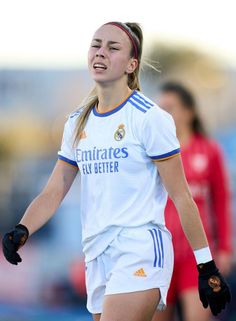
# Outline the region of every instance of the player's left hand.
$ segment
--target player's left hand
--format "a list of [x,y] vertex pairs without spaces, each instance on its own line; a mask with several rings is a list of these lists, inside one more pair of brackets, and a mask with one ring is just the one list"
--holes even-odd
[[213,260],[206,263],[197,265],[197,267],[199,274],[198,284],[199,290],[199,296],[204,308],[210,307],[212,314],[215,316],[220,313],[231,300],[231,295],[229,287],[222,275],[220,273],[215,264],[214,260]]

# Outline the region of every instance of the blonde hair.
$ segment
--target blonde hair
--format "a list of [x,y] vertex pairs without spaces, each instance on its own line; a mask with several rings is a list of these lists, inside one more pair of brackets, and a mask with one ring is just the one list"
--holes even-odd
[[[118,23],[123,26],[129,30],[135,41],[138,49],[138,65],[134,72],[128,75],[128,79],[127,86],[132,90],[136,90],[140,91],[141,90],[139,78],[140,66],[142,53],[143,39],[143,35],[142,30],[139,24],[135,23],[122,23]],[[80,114],[78,118],[75,130],[74,145],[78,143],[81,137],[83,131],[85,127],[91,111],[96,104],[98,104],[98,98],[96,88],[95,86],[84,100],[81,105],[76,111],[80,111]],[[130,54],[132,58],[134,55],[134,49],[133,46]]]

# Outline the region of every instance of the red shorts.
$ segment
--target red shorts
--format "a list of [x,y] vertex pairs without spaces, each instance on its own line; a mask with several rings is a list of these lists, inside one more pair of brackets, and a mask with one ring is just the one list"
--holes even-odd
[[167,304],[175,304],[181,293],[187,290],[192,288],[197,289],[198,287],[198,274],[196,265],[196,261],[192,252],[191,255],[185,257],[180,259],[181,258],[176,258],[174,262],[174,268],[171,282],[167,297]]

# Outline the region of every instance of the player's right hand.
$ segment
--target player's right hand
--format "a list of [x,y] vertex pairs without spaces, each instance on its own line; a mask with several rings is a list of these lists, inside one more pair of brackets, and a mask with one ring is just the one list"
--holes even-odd
[[18,263],[22,261],[22,259],[21,258],[17,252],[20,247],[24,245],[27,240],[29,236],[29,232],[26,226],[22,225],[23,224],[20,224],[16,225],[15,229],[5,234],[2,240],[2,247],[4,255],[7,261],[8,261],[12,264],[17,265]]

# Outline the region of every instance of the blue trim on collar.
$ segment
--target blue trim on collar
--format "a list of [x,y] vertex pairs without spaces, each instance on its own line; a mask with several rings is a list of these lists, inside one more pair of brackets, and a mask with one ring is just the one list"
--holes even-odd
[[96,106],[93,107],[93,112],[95,116],[102,117],[106,117],[113,114],[117,112],[125,106],[125,105],[128,101],[136,92],[135,89],[124,102],[112,110],[105,113],[98,113],[96,109]]

